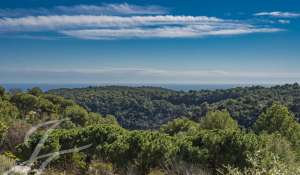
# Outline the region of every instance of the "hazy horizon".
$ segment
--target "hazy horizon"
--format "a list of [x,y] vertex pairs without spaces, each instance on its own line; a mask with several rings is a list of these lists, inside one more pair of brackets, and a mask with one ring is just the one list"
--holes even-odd
[[8,91],[14,89],[19,89],[23,91],[25,91],[35,87],[40,87],[43,91],[47,91],[55,89],[68,88],[80,88],[95,87],[116,86],[140,87],[156,87],[163,88],[180,91],[199,90],[206,90],[227,89],[239,87],[248,87],[257,86],[270,87],[278,85],[285,85],[283,84],[167,84],[169,83],[161,84],[155,84],[147,83],[149,84],[133,83],[101,83],[95,84],[73,83],[58,84],[30,83],[5,83],[1,84],[0,82],[0,86],[2,86]]

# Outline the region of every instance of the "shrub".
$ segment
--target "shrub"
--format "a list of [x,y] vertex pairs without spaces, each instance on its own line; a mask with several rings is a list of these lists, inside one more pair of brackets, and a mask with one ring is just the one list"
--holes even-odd
[[172,136],[180,134],[189,135],[193,135],[200,129],[199,124],[190,120],[186,118],[182,118],[180,119],[176,119],[167,123],[167,124],[161,126],[160,128],[160,132],[168,134]]
[[[221,168],[224,164],[228,164],[239,167],[243,167],[247,165],[247,154],[255,152],[259,146],[257,135],[240,131],[222,130],[203,130],[196,136],[191,139],[192,144],[191,146],[192,150],[200,150],[204,153],[202,157],[199,157],[199,161],[206,162],[205,165],[213,169]],[[191,156],[193,156],[194,152],[190,152]]]
[[39,87],[33,87],[33,88],[28,90],[28,93],[35,96],[39,96],[43,94],[42,88],[41,90]]
[[84,126],[88,120],[88,112],[84,109],[79,106],[75,105],[73,106],[67,107],[64,112],[64,117],[69,118],[72,122],[78,126]]
[[261,132],[265,132],[271,134],[276,132],[287,138],[293,145],[294,146],[298,147],[299,150],[300,146],[300,126],[298,122],[295,119],[292,113],[289,112],[288,108],[284,106],[277,103],[275,103],[263,113],[261,114],[254,125],[254,130],[259,133]]
[[204,129],[208,129],[213,130],[211,129],[229,130],[238,130],[239,128],[238,123],[230,116],[229,112],[225,111],[209,111],[205,117],[201,119],[200,123],[200,127]]

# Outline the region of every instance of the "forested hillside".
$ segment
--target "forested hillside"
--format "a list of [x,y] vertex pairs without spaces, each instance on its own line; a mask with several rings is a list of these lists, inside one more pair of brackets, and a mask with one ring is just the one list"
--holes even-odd
[[290,85],[276,86],[269,88],[259,86],[235,88],[223,90],[207,90],[183,92],[184,91],[175,91],[161,88],[149,87],[124,87],[120,86],[92,87],[76,89],[60,89],[48,91],[49,93],[63,96],[68,99],[72,99],[89,111],[96,112],[106,115],[107,114],[114,115],[121,125],[126,128],[133,129],[141,129],[158,128],[163,124],[173,119],[180,117],[185,117],[197,121],[206,114],[209,109],[228,110],[232,117],[237,120],[240,125],[247,128],[251,127],[260,113],[275,102],[278,102],[287,106],[295,115],[299,121],[300,115],[300,86],[297,84]]
[[[258,87],[211,91],[187,92],[178,92],[157,88],[149,88],[109,87],[68,90],[62,90],[58,92],[74,92],[83,92],[72,96],[95,100],[94,94],[106,94],[105,99],[111,102],[105,104],[108,109],[126,109],[123,103],[114,104],[117,99],[131,102],[135,100],[136,106],[131,108],[131,103],[127,103],[128,109],[134,109],[141,106],[140,102],[159,103],[163,101],[176,107],[182,106],[184,100],[187,109],[197,108],[196,103],[200,104],[199,109],[204,107],[205,98],[208,104],[207,111],[198,111],[203,117],[197,117],[195,113],[189,116],[195,121],[185,118],[178,118],[160,126],[156,131],[146,130],[128,130],[121,127],[111,115],[91,113],[87,111],[72,101],[59,96],[43,92],[38,88],[31,89],[26,92],[7,92],[0,87],[0,175],[15,165],[31,160],[31,175],[41,172],[46,175],[197,175],[300,175],[300,125],[291,111],[276,99],[292,98],[284,104],[289,104],[291,109],[295,109],[293,102],[299,89],[299,85],[287,85],[280,87],[266,88]],[[248,97],[253,97],[253,101],[261,99],[260,105],[268,106],[259,108],[253,105],[251,109],[257,108],[263,111],[258,114],[257,119],[252,118],[253,124],[247,129],[243,129],[231,115],[228,111],[213,109],[215,105],[220,108],[224,104],[233,106],[239,104],[225,101],[239,101],[247,107],[251,105],[245,102]],[[160,107],[158,105],[156,110],[163,114],[169,111],[170,118],[173,111],[166,106]],[[53,130],[49,130],[51,126],[43,126],[46,122],[59,122]],[[38,126],[42,126],[25,140],[27,132]],[[234,109],[244,109],[240,108],[227,108],[238,114]],[[45,162],[50,164],[43,169]],[[130,120],[135,122],[136,115]],[[53,160],[49,160],[47,156],[52,156]],[[89,98],[86,94],[92,94]],[[39,151],[35,155],[37,147]],[[274,92],[278,92],[276,97]]]
[[[96,123],[117,124],[117,122],[113,116],[109,116],[103,117],[99,114],[86,112],[86,110],[70,100],[67,100],[62,97],[54,95],[49,94],[45,94],[38,88],[34,88],[25,92],[10,93],[6,93],[4,89],[0,85],[0,123],[1,127],[0,131],[0,135],[4,133],[4,129],[7,129],[5,133],[6,139],[6,143],[0,147],[0,153],[7,149],[15,151],[18,144],[23,143],[21,138],[25,136],[27,130],[33,126],[53,120],[70,119],[63,122],[60,126],[60,128],[68,129],[71,128],[84,126],[90,123]],[[0,137],[0,144],[1,140],[4,138]]]
[[[272,175],[296,175],[300,173],[299,165],[300,157],[300,125],[295,119],[293,114],[284,105],[266,98],[260,104],[267,106],[268,102],[273,104],[261,112],[248,130],[242,129],[227,110],[207,109],[203,117],[195,117],[199,121],[193,121],[186,118],[175,119],[163,125],[156,131],[132,131],[125,129],[118,125],[113,116],[96,114],[87,111],[73,102],[52,94],[44,93],[38,88],[34,88],[25,92],[7,92],[0,87],[0,174],[4,173],[17,163],[31,160],[32,156],[37,148],[41,149],[37,155],[47,155],[58,151],[73,150],[59,156],[54,154],[54,158],[46,168],[41,170],[48,157],[34,159],[30,164],[32,169],[36,169],[31,174],[38,172],[48,175],[66,174],[73,175],[207,175],[261,175],[265,174]],[[185,101],[187,109],[207,98],[209,105],[218,105],[231,98],[246,104],[244,98],[252,96],[260,96],[253,100],[264,99],[266,91],[273,95],[277,90],[279,96],[269,96],[273,99],[293,96],[287,92],[297,93],[298,85],[289,85],[270,89],[259,87],[212,91],[188,92],[178,92],[156,88],[137,88],[117,87],[91,88],[71,91],[84,92],[79,97],[88,99],[86,95],[101,92],[106,95],[106,99],[112,100],[105,104],[107,108],[112,109],[124,110],[125,106],[120,103],[114,104],[114,100],[124,98],[124,101],[133,101],[137,99],[135,108],[141,106],[137,101],[155,103],[159,104],[163,101],[176,107],[183,106],[181,101]],[[42,127],[34,133],[25,141],[25,134],[35,126],[40,126],[48,122],[58,121],[62,121],[54,130],[49,132],[49,127]],[[170,117],[173,111],[166,106],[162,107],[158,105],[156,111],[162,110],[161,114],[169,112]],[[46,134],[48,135],[44,144],[40,144]],[[86,147],[80,151],[74,148]],[[133,115],[132,122],[138,117]],[[93,95],[89,99],[94,100]],[[129,109],[131,103],[127,103]],[[198,98],[192,96],[196,94]],[[285,104],[293,103],[290,101]]]

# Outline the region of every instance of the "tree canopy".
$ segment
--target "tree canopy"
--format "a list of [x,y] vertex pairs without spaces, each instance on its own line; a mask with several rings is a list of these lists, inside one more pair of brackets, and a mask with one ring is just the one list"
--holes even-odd
[[130,129],[157,129],[163,124],[174,119],[184,117],[192,120],[197,121],[204,117],[209,110],[227,110],[234,119],[244,128],[250,128],[256,120],[259,115],[267,108],[271,106],[274,102],[278,102],[286,106],[295,115],[296,119],[300,120],[300,87],[297,83],[288,85],[269,87],[256,86],[248,87],[240,87],[228,89],[189,91],[176,91],[162,88],[152,87],[137,87],[115,86],[94,87],[71,89],[63,89],[51,90],[47,93],[64,96],[65,98],[73,100],[89,111],[100,113],[104,115],[110,114],[115,116],[119,123],[124,127]]

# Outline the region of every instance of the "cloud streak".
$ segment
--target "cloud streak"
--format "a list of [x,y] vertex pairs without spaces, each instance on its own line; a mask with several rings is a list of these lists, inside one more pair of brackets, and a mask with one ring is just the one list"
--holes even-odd
[[206,29],[200,29],[194,26],[188,26],[186,27],[168,27],[152,29],[143,29],[139,28],[129,29],[105,30],[107,29],[85,30],[77,30],[63,31],[62,33],[66,35],[78,38],[85,39],[95,39],[93,40],[102,39],[114,39],[145,38],[192,38],[210,36],[214,36],[237,35],[255,33],[267,33],[283,31],[281,29],[271,28],[262,28],[258,29],[246,28],[233,28],[225,29],[227,28],[216,29],[218,28],[208,30]]
[[0,32],[25,32],[54,31],[69,36],[82,39],[115,39],[138,38],[191,38],[207,36],[230,35],[235,35],[255,33],[261,33],[278,32],[283,30],[276,28],[259,27],[238,21],[230,20],[225,20],[214,17],[200,16],[181,16],[167,15],[145,16],[95,16],[87,15],[65,16],[35,16],[16,18],[6,18],[0,19]]
[[167,9],[159,6],[141,6],[124,3],[122,4],[105,4],[100,6],[98,5],[87,5],[65,6],[59,6],[48,9],[47,8],[25,9],[21,8],[15,9],[0,9],[0,17],[16,17],[33,16],[37,16],[60,15],[160,15],[169,13]]
[[16,32],[19,31],[35,31],[54,30],[54,31],[63,29],[94,28],[125,28],[141,26],[145,27],[147,26],[149,27],[165,25],[188,25],[192,24],[197,25],[201,25],[204,27],[209,27],[210,24],[215,24],[224,21],[217,18],[212,17],[200,16],[174,16],[170,15],[162,16],[134,16],[130,17],[112,16],[95,16],[87,15],[69,16],[63,15],[65,16],[40,16],[34,17],[34,16],[18,18],[6,18],[0,19],[0,31]]
[[[158,6],[142,6],[125,4],[105,4],[101,6],[92,5],[60,6],[49,9],[44,8],[32,9],[0,9],[0,33],[2,36],[11,36],[15,34],[21,37],[20,33],[26,36],[34,36],[30,38],[38,38],[33,34],[49,32],[56,35],[56,38],[63,38],[65,37],[83,39],[103,40],[118,39],[129,39],[136,38],[140,39],[155,38],[198,38],[208,36],[214,36],[237,35],[257,33],[270,33],[283,31],[283,29],[273,27],[263,24],[252,23],[246,21],[223,19],[215,17],[202,16],[170,15],[165,8]],[[271,15],[283,15],[287,16],[292,14],[272,12]],[[255,15],[267,15],[265,11]],[[282,20],[277,23],[287,23],[287,20]]]
[[295,18],[300,17],[300,13],[286,12],[275,11],[273,12],[262,12],[254,14],[254,16],[265,16],[277,18]]

